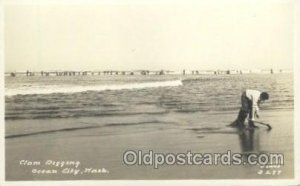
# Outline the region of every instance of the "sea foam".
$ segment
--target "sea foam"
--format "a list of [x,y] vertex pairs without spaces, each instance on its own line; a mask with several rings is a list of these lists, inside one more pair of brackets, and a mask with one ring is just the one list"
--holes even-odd
[[29,87],[7,88],[5,90],[5,95],[8,96],[20,95],[39,94],[65,93],[75,93],[89,91],[98,91],[113,90],[134,89],[154,88],[157,87],[164,87],[181,86],[183,81],[179,80],[172,80],[170,81],[166,81],[146,82],[132,83],[122,84],[100,85],[96,85],[78,86],[80,85],[72,86],[68,85],[70,86],[65,85],[61,86],[56,85],[34,86]]

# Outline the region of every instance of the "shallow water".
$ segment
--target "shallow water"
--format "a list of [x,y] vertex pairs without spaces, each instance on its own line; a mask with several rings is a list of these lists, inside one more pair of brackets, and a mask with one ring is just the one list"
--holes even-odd
[[249,74],[247,75],[239,75],[215,76],[211,75],[201,76],[181,76],[177,75],[157,76],[80,76],[68,77],[64,76],[58,77],[6,77],[5,82],[5,90],[6,94],[5,101],[5,119],[26,119],[55,118],[76,117],[128,115],[156,114],[163,115],[170,112],[217,112],[238,110],[240,106],[240,94],[245,89],[256,89],[269,92],[270,96],[270,100],[263,104],[262,109],[293,109],[294,100],[293,93],[293,74]]
[[[229,179],[258,178],[256,179],[292,178],[294,161],[293,156],[293,109],[294,105],[293,88],[293,74],[248,74],[250,75],[204,76],[90,76],[79,77],[75,80],[70,77],[28,77],[6,78],[6,92],[12,92],[16,90],[24,95],[9,95],[5,96],[6,140],[6,180],[61,180],[86,179]],[[223,153],[229,150],[243,154],[252,153],[272,152],[283,153],[285,157],[285,165],[279,169],[283,172],[279,176],[266,175],[258,175],[259,166],[179,166],[162,166],[157,170],[150,166],[126,166],[122,160],[123,154],[127,149],[171,153],[183,153],[189,150],[196,153],[219,152]],[[253,132],[245,130],[241,133],[235,129],[226,126],[235,119],[240,105],[241,92],[247,88],[270,92],[270,100],[261,105],[261,120],[272,125],[273,129],[269,131],[262,126]],[[62,174],[48,175],[31,173],[31,167],[19,165],[19,160],[32,160],[45,161],[49,159],[62,160],[77,160],[81,162],[81,168],[87,167],[104,168],[109,170],[111,174],[87,174],[74,176]],[[66,89],[80,86],[81,91],[70,93],[53,93]],[[33,91],[39,91],[38,87],[44,89],[51,88],[52,93],[46,94]],[[102,87],[119,87],[115,85],[122,85],[123,89],[106,90]],[[37,168],[49,169],[44,165]]]

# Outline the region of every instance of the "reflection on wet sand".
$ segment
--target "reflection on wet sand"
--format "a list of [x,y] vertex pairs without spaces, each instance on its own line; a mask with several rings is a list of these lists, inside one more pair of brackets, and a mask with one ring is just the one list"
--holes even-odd
[[260,148],[259,133],[260,132],[256,131],[258,129],[238,129],[239,140],[241,149],[241,152],[245,153],[260,152]]
[[238,138],[240,146],[241,152],[245,154],[256,153],[257,153],[261,152],[260,145],[260,129],[254,129],[242,127],[243,128],[232,128],[228,130],[228,128],[223,129],[219,127],[217,128],[201,127],[203,128],[191,128],[187,129],[190,130],[194,132],[199,136],[196,137],[199,138],[203,138],[208,134],[216,134],[227,135],[229,134],[238,135]]

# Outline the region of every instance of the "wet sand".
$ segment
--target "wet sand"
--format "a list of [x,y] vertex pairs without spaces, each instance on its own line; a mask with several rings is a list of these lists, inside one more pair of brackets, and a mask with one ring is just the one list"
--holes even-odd
[[[293,178],[293,110],[266,110],[261,112],[261,120],[271,124],[273,128],[270,132],[263,126],[255,130],[245,130],[241,133],[238,129],[225,127],[236,118],[236,112],[229,111],[221,113],[211,112],[201,113],[197,112],[191,113],[181,113],[171,112],[162,116],[155,115],[91,117],[57,119],[11,120],[6,120],[6,177],[7,181],[22,180],[75,180],[140,179],[256,179]],[[152,166],[126,166],[123,162],[123,153],[128,150],[141,150],[145,152],[151,151],[163,153],[184,153],[188,151],[195,153],[207,153],[211,152],[226,153],[229,149],[233,152],[246,154],[251,152],[258,153],[283,153],[285,158],[285,165],[277,169],[269,169],[281,171],[280,175],[258,174],[262,167],[245,165],[238,166],[178,165],[164,165],[155,170]],[[110,173],[66,174],[61,174],[61,168],[43,165],[46,160],[67,161],[80,161],[79,169],[90,168],[100,169],[104,168]],[[60,171],[56,174],[33,174],[31,169],[54,169]],[[21,160],[41,162],[41,165],[20,165]],[[73,169],[73,166],[66,166]]]

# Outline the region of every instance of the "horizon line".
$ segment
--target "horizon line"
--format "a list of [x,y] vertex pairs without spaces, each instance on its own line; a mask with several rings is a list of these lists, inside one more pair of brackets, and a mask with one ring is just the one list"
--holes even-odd
[[259,70],[263,71],[270,70],[285,70],[294,71],[294,68],[236,68],[218,69],[183,69],[185,68],[177,70],[171,69],[165,69],[161,68],[163,69],[154,69],[156,70],[150,69],[152,70],[146,69],[138,69],[124,70],[110,69],[94,70],[88,69],[90,70],[84,69],[80,70],[76,69],[77,70],[73,69],[59,70],[60,69],[52,70],[16,70],[4,71],[4,73],[9,73],[28,72],[26,71],[33,72],[62,72],[66,71],[75,72],[96,72],[113,71],[126,72],[145,71],[155,72],[162,71],[169,71],[173,72],[180,71],[228,71],[239,70],[237,71],[244,70],[255,70],[253,71]]

